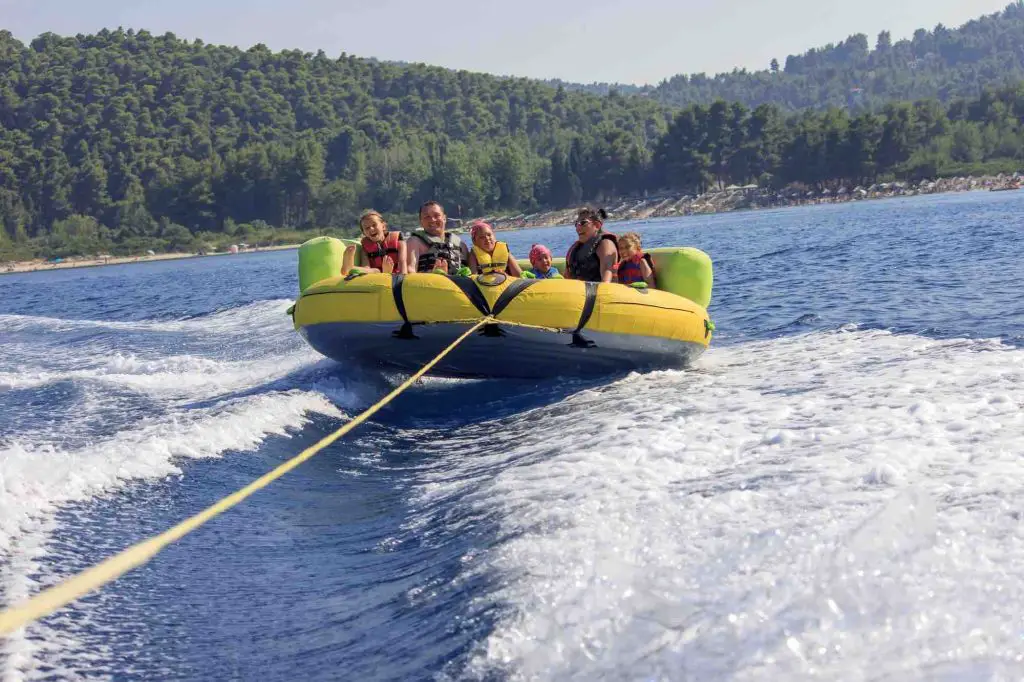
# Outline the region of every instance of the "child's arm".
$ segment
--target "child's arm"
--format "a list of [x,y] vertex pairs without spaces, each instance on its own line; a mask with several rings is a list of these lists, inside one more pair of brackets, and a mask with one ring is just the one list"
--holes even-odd
[[640,263],[641,272],[644,279],[649,288],[656,288],[656,285],[654,273],[652,269],[645,259],[642,259]]
[[510,253],[507,266],[507,273],[514,277],[522,277],[523,272],[516,260]]
[[398,243],[398,263],[396,263],[397,269],[399,274],[403,275],[409,273],[409,249],[406,245],[404,239]]
[[381,270],[363,265],[355,266],[355,260],[356,245],[347,246],[343,255],[343,261],[340,273],[347,276],[356,266],[362,272],[366,274],[377,273],[381,272]]

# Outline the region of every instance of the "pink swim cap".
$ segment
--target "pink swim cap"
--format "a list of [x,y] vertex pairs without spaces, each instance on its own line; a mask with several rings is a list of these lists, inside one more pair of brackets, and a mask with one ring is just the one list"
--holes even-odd
[[488,223],[478,220],[473,223],[470,229],[471,240],[475,240],[482,230],[485,228],[491,229],[491,227]]
[[553,257],[549,248],[541,244],[533,244],[529,253],[529,259],[532,265],[541,255],[545,255],[549,258]]

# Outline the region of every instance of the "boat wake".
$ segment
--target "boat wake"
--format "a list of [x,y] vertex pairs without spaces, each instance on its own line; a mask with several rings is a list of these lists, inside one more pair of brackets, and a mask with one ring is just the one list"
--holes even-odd
[[[709,352],[698,372],[639,375],[521,417],[481,426],[481,432],[512,429],[509,450],[465,453],[423,477],[419,505],[425,515],[468,506],[473,518],[494,520],[493,545],[467,558],[457,582],[479,585],[468,618],[493,618],[495,626],[466,659],[449,667],[451,679],[660,679],[847,679],[857,671],[873,670],[880,679],[988,679],[1021,667],[1019,608],[1024,592],[1024,537],[1013,501],[1024,492],[1024,352],[993,341],[940,341],[875,331],[846,330],[749,343]],[[435,528],[442,522],[420,519],[416,525]]]
[[[712,348],[693,371],[633,375],[605,384],[508,388],[506,383],[427,380],[410,397],[417,409],[389,408],[336,472],[368,490],[402,490],[391,533],[367,556],[358,544],[328,550],[401,575],[403,614],[450,624],[437,638],[469,638],[440,674],[446,679],[844,679],[870,668],[878,679],[930,678],[989,679],[1020,669],[1018,604],[1024,595],[1024,539],[1013,503],[1024,491],[1024,350],[989,340],[939,340],[852,327]],[[57,370],[3,365],[4,394],[69,388],[67,425],[48,415],[56,436],[46,440],[38,423],[4,436],[0,461],[0,541],[3,600],[9,603],[56,579],[53,559],[62,510],[124,490],[135,481],[175,480],[187,460],[254,451],[270,436],[295,436],[312,419],[336,419],[373,401],[390,379],[343,379],[295,340],[273,339],[279,350],[259,359],[246,341],[219,340],[216,353],[196,337],[238,315],[229,311],[154,334],[177,334],[176,353],[159,357],[143,337],[90,366],[85,354],[63,358]],[[110,672],[118,655],[88,646],[75,636],[90,613],[88,605],[38,624],[5,644],[7,678]],[[336,598],[321,618],[348,623],[352,601],[389,629],[397,577],[357,574],[358,597]],[[276,303],[246,311],[251,323],[279,335]],[[91,423],[110,417],[102,410],[131,413],[110,433]],[[379,643],[361,665],[390,662]],[[386,452],[402,453],[390,470],[379,463]],[[288,674],[266,664],[268,679]]]
[[[360,406],[372,388],[339,377],[320,358],[284,333],[280,302],[269,302],[181,322],[115,323],[8,316],[13,340],[0,364],[0,405],[14,427],[0,436],[0,599],[7,604],[24,598],[58,577],[39,559],[47,555],[55,526],[55,514],[67,505],[107,497],[137,482],[156,481],[181,476],[183,461],[254,451],[267,437],[297,434],[313,413],[341,419],[344,411]],[[8,671],[22,668],[39,642],[48,640],[38,633],[53,624],[29,627],[30,635],[6,640],[4,652]],[[278,346],[275,351],[256,358],[253,346]],[[249,337],[264,324],[266,329],[255,342]],[[185,354],[163,355],[170,348],[190,351]],[[88,343],[67,343],[89,334]]]

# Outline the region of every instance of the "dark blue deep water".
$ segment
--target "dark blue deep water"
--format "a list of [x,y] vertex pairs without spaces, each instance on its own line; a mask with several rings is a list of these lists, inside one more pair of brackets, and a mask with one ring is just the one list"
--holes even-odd
[[[610,229],[640,231],[646,246],[694,245],[708,252],[715,262],[714,343],[694,369],[578,384],[426,380],[343,441],[114,584],[2,643],[3,679],[348,680],[511,679],[1018,679],[1024,665],[1024,538],[1019,525],[1024,453],[1024,193],[966,194],[615,224]],[[7,604],[184,519],[292,456],[386,393],[400,378],[321,360],[292,330],[285,311],[297,291],[295,251],[0,276],[0,599]],[[563,254],[574,234],[564,226],[502,234],[518,255],[538,241]]]

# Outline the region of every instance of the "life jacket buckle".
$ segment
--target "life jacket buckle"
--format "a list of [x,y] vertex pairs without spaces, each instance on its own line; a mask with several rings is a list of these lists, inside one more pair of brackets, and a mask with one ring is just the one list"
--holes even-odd
[[481,285],[491,287],[498,286],[506,281],[507,277],[504,273],[498,272],[493,272],[477,276],[477,282]]

